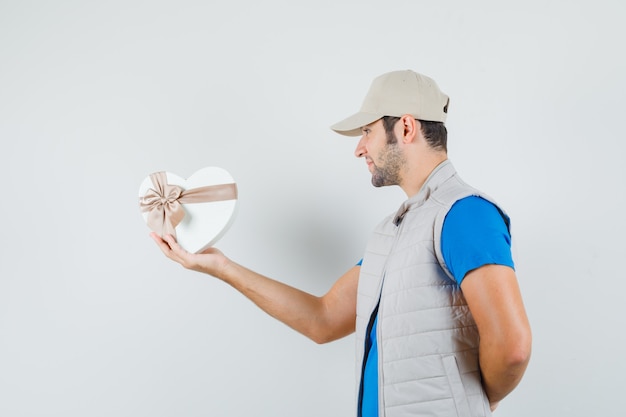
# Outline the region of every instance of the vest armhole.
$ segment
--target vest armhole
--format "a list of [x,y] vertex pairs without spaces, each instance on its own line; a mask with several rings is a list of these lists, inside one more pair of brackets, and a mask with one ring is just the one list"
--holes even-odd
[[[441,238],[442,234],[443,224],[448,213],[454,203],[451,205],[442,207],[436,217],[433,228],[433,240],[434,250],[435,256],[438,262],[442,269],[451,280],[456,283],[456,280],[452,274],[449,270],[445,262],[441,246]],[[455,202],[459,200],[455,200]]]

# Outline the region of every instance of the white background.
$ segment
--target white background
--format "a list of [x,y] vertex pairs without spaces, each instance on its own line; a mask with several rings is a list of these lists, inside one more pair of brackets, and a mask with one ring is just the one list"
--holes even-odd
[[465,180],[494,197],[512,216],[518,275],[534,334],[533,357],[523,382],[499,407],[498,416],[624,416],[623,390],[626,385],[623,260],[626,225],[623,217],[626,68],[624,53],[626,7],[622,1],[427,2],[423,1],[245,1],[241,2],[116,0],[107,2],[0,0],[0,219],[0,416],[132,416],[354,416],[354,338],[319,346],[265,315],[230,287],[212,278],[188,271],[166,259],[150,239],[137,205],[137,189],[146,175],[163,169],[186,177],[205,165],[226,168],[239,183],[240,207],[235,224],[217,246],[235,260],[262,273],[319,295],[359,259],[371,228],[405,199],[400,189],[373,189],[365,163],[352,155],[357,140],[336,135],[327,127],[357,110],[373,77],[391,70],[411,68],[433,77],[451,98],[449,118],[449,156]]

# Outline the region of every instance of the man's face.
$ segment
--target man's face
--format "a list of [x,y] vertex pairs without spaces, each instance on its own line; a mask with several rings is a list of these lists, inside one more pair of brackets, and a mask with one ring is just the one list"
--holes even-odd
[[362,128],[362,136],[355,151],[355,156],[365,158],[368,168],[372,175],[372,184],[376,187],[401,184],[401,172],[406,160],[398,144],[397,138],[393,130],[388,136],[385,131],[382,119],[371,124],[367,125]]

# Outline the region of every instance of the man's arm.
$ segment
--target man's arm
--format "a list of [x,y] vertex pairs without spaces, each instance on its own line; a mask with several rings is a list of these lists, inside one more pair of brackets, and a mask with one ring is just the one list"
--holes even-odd
[[340,338],[354,332],[356,316],[356,301],[359,266],[353,267],[340,277],[324,296],[318,297],[264,276],[248,269],[232,261],[216,248],[210,248],[200,254],[189,253],[180,246],[172,236],[167,236],[163,239],[153,232],[151,236],[167,257],[181,264],[185,268],[209,274],[218,278],[230,285],[248,298],[268,314],[318,343],[326,343]]
[[514,270],[508,266],[496,265],[485,265],[468,273],[461,283],[461,287],[478,328],[480,337],[479,350],[479,361],[485,389],[493,410],[498,402],[513,390],[519,383],[526,369],[531,354],[531,332]]

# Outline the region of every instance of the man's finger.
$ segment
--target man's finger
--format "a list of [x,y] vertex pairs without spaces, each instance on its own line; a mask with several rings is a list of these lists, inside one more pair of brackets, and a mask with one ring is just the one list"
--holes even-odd
[[171,247],[171,244],[163,238],[154,232],[153,231],[150,235],[164,254],[169,258],[174,260],[178,260],[174,257],[174,254]]
[[165,242],[169,245],[170,249],[170,258],[176,261],[185,267],[188,268],[191,260],[192,254],[190,253],[177,243],[176,238],[169,234],[164,237]]
[[175,237],[170,234],[166,235],[162,237],[157,234],[153,232],[151,236],[155,241],[164,254],[170,259],[178,263],[187,268],[190,263],[190,259],[192,255],[181,246],[177,242]]
[[175,237],[170,234],[168,234],[163,237],[163,239],[168,245],[170,247],[172,251],[178,255],[182,255],[186,252],[177,242]]

